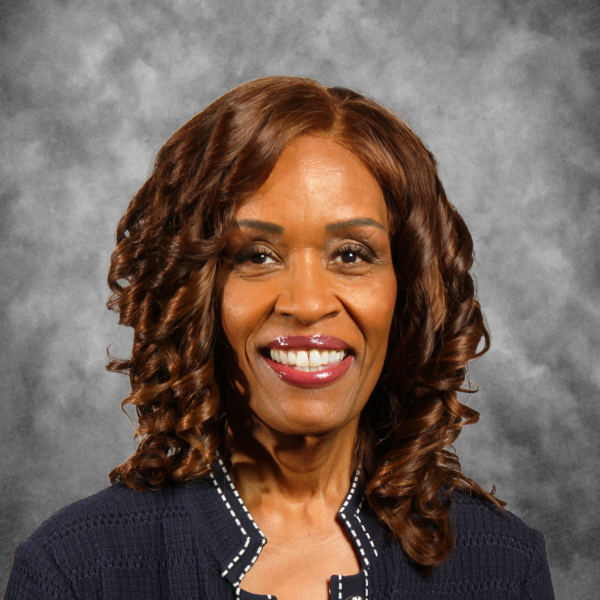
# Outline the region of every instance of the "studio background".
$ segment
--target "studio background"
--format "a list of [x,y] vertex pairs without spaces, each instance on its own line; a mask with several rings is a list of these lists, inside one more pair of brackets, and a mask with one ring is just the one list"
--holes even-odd
[[465,430],[456,445],[465,472],[489,490],[494,482],[509,509],[545,534],[557,598],[592,599],[600,588],[599,454],[600,320],[600,91],[600,5],[593,0],[379,1],[338,0],[192,1],[3,1],[0,8],[1,113],[0,158],[0,323],[3,342],[0,347],[0,591],[4,590],[16,546],[55,511],[108,485],[107,472],[133,452],[132,427],[118,406],[128,390],[128,378],[105,372],[106,348],[121,358],[130,351],[131,335],[104,306],[109,294],[106,278],[116,225],[128,202],[148,174],[155,152],[174,130],[217,97],[248,79],[270,74],[309,75],[324,84],[351,87],[398,111],[436,155],[446,191],[471,228],[475,244],[479,297],[492,334],[492,350],[470,370],[481,391],[467,401],[483,415],[479,424]]

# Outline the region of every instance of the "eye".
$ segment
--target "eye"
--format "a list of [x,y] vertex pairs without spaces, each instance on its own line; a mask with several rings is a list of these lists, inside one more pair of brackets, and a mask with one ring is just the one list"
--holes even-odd
[[249,257],[249,261],[255,264],[261,264],[259,265],[274,263],[274,259],[265,252],[258,252],[253,254]]
[[348,250],[341,253],[336,257],[335,261],[337,262],[350,263],[354,263],[359,262],[363,260],[361,256],[356,252],[352,250]]
[[347,264],[354,264],[366,261],[371,263],[373,260],[373,254],[363,246],[352,244],[348,244],[343,246],[338,250],[333,262]]
[[272,251],[268,247],[261,245],[255,245],[241,250],[236,257],[235,262],[237,264],[249,263],[253,265],[267,265],[276,263],[276,258]]

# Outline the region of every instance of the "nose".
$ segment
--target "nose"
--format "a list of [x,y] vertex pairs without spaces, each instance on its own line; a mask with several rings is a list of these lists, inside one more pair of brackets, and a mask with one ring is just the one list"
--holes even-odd
[[280,291],[274,309],[276,314],[287,317],[292,317],[304,325],[309,325],[325,318],[332,317],[340,312],[342,305],[335,293],[335,286],[332,275],[322,263],[321,258],[307,253],[303,254],[292,261],[285,270],[285,274],[281,281]]

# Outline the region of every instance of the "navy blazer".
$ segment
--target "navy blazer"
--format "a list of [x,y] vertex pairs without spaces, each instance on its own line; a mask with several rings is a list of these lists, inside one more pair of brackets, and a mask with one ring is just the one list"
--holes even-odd
[[[62,509],[40,526],[32,536],[17,548],[5,600],[100,600],[158,600],[227,599],[264,600],[276,597],[251,594],[241,589],[243,577],[257,559],[266,540],[237,493],[222,461],[218,459],[211,475],[186,485],[170,485],[159,491],[137,492],[120,483]],[[455,548],[451,556],[426,578],[404,552],[399,542],[386,533],[369,509],[359,479],[356,475],[338,517],[354,543],[361,560],[362,570],[354,576],[331,575],[330,598],[337,600],[352,598],[364,600],[468,599],[505,600],[511,599],[550,600],[554,597],[543,535],[513,515],[505,516],[490,504],[462,493],[453,493],[451,511],[455,534]]]

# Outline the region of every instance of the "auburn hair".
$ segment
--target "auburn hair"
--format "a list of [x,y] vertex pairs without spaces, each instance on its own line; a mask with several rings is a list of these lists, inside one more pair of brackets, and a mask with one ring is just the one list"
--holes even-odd
[[459,489],[487,500],[502,509],[504,504],[464,475],[452,445],[465,425],[477,422],[479,413],[458,401],[457,392],[473,393],[470,384],[464,388],[468,364],[488,350],[490,342],[470,272],[473,261],[472,239],[462,218],[445,196],[433,155],[399,116],[370,99],[343,87],[326,88],[312,79],[293,77],[268,77],[247,82],[217,99],[173,134],[158,152],[151,175],[132,199],[118,226],[108,279],[112,294],[106,306],[120,314],[119,322],[135,330],[131,358],[122,361],[110,356],[108,370],[129,374],[131,391],[122,404],[136,406],[138,450],[124,463],[109,472],[110,482],[123,481],[133,489],[144,490],[173,482],[187,482],[205,475],[223,439],[225,418],[220,389],[218,269],[237,203],[264,184],[286,144],[301,135],[326,135],[358,156],[380,184],[387,206],[391,231],[391,245],[398,289],[385,364],[377,385],[362,414],[356,446],[356,463],[361,469],[370,508],[401,543],[407,555],[428,572],[447,558],[453,547],[453,532],[449,512],[452,490]]

